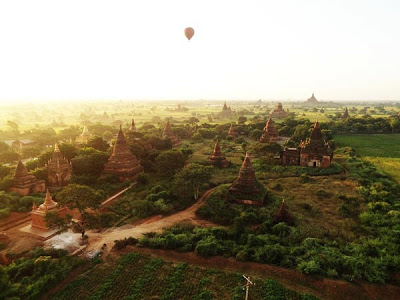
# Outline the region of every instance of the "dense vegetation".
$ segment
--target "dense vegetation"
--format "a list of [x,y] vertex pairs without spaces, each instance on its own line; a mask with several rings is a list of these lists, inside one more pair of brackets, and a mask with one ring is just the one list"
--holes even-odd
[[71,270],[87,261],[76,257],[66,256],[67,252],[63,250],[48,250],[38,249],[31,252],[28,257],[18,259],[7,266],[0,266],[0,299],[33,299],[39,299],[54,286],[65,278]]
[[[359,191],[367,208],[358,216],[361,227],[360,236],[352,242],[345,242],[328,238],[318,238],[310,236],[302,232],[295,226],[289,226],[284,223],[273,224],[273,214],[280,202],[274,201],[259,209],[226,203],[226,192],[227,186],[222,186],[208,199],[207,204],[198,210],[198,215],[229,227],[200,228],[192,226],[177,225],[167,230],[160,235],[146,236],[139,240],[139,245],[164,249],[176,249],[180,251],[193,251],[202,256],[213,256],[217,255],[232,256],[240,260],[247,260],[278,265],[291,268],[296,268],[307,274],[320,274],[331,277],[340,277],[348,280],[365,279],[372,282],[381,282],[390,281],[390,273],[400,269],[399,246],[400,242],[398,234],[399,227],[400,207],[398,200],[400,195],[400,187],[373,166],[355,157],[348,157],[344,165],[351,177],[360,183]],[[343,217],[351,217],[358,200],[342,196],[344,201],[341,210]],[[351,149],[344,149],[345,152],[352,152]]]
[[[123,256],[117,261],[107,261],[96,266],[70,283],[55,295],[51,299],[119,299],[161,299],[165,300],[180,299],[202,300],[213,299],[244,299],[243,280],[242,274],[231,273],[213,269],[205,269],[189,265],[184,263],[176,264],[136,253],[130,253]],[[256,284],[250,288],[250,299],[298,299],[311,300],[316,298],[308,294],[300,295],[293,291],[287,289],[271,278],[266,280],[252,277]]]

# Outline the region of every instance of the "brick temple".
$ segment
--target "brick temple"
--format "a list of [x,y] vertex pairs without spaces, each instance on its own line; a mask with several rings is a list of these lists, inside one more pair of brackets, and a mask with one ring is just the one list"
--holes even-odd
[[279,138],[277,129],[275,128],[275,124],[271,117],[269,117],[263,130],[263,133],[260,138],[260,142],[264,143],[268,143],[277,141]]
[[46,166],[48,174],[48,185],[54,190],[60,189],[63,186],[67,185],[71,179],[72,173],[72,167],[71,162],[66,159],[62,154],[57,144],[55,146],[52,158],[48,162]]
[[296,165],[314,167],[329,167],[333,158],[333,153],[328,144],[324,141],[322,133],[318,121],[316,121],[312,130],[309,138],[304,142],[302,141],[297,148],[287,148],[282,152],[280,157],[282,165]]
[[215,145],[213,153],[208,159],[211,164],[216,166],[219,167],[226,167],[231,163],[225,158],[227,157],[223,156],[221,150],[220,145],[218,140],[217,140]]
[[256,178],[254,169],[247,152],[239,172],[239,176],[232,184],[229,188],[227,198],[229,202],[234,202],[234,203],[251,205],[262,206],[263,204],[265,194],[261,191],[261,187]]
[[112,174],[117,176],[122,181],[134,181],[139,173],[143,172],[143,168],[140,163],[136,156],[131,153],[123,132],[121,125],[114,145],[112,154],[105,165],[104,174]]
[[278,223],[283,222],[287,224],[288,225],[293,225],[293,221],[290,215],[286,204],[284,198],[281,203],[280,207],[276,214],[274,216],[274,223]]
[[44,193],[46,188],[44,180],[39,180],[33,175],[28,173],[28,171],[24,164],[20,160],[17,165],[13,179],[11,185],[8,190],[10,192],[15,192],[21,196],[25,196],[29,195],[33,193]]
[[228,107],[225,100],[222,110],[218,115],[220,118],[229,118],[235,115],[234,114],[234,113],[229,105]]
[[177,146],[180,144],[180,140],[178,136],[172,131],[171,125],[169,119],[167,119],[167,123],[166,123],[162,137],[165,139],[170,139],[172,143],[173,146]]
[[54,212],[56,213],[61,217],[65,217],[67,211],[67,207],[60,207],[57,202],[55,202],[52,198],[48,189],[47,190],[46,195],[44,203],[38,207],[37,208],[35,203],[33,203],[33,205],[31,215],[32,223],[31,227],[38,228],[44,230],[50,230],[46,223],[45,218],[46,213],[50,212]]

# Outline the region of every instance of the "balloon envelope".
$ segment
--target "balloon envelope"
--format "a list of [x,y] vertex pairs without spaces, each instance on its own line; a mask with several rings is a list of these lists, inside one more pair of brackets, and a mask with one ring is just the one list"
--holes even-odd
[[194,33],[194,29],[190,27],[186,27],[184,31],[185,35],[188,39],[189,40],[193,37]]

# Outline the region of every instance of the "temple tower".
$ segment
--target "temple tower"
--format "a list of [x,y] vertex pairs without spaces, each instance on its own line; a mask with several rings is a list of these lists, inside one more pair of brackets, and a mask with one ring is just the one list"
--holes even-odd
[[278,140],[278,132],[275,127],[274,124],[274,122],[271,117],[269,117],[265,127],[264,126],[262,137],[261,135],[260,142],[265,143],[273,142],[277,140]]
[[129,146],[126,141],[125,137],[122,131],[122,127],[120,126],[119,133],[118,131],[116,142],[115,142],[112,154],[105,165],[104,174],[112,174],[117,176],[122,181],[134,181],[139,173],[143,172],[143,168],[140,164],[139,160],[130,151]]
[[54,189],[58,189],[68,184],[71,178],[72,174],[72,166],[70,162],[63,156],[56,143],[52,158],[48,161],[47,165],[48,177],[48,181],[49,187],[52,187]]
[[255,175],[255,171],[253,167],[249,157],[247,153],[240,169],[238,178],[233,182],[228,191],[228,201],[243,204],[262,206],[263,204],[265,193],[263,188],[261,184],[257,180]]
[[137,131],[136,126],[134,120],[135,119],[132,119],[130,128],[129,129],[130,132],[136,132]]
[[13,179],[11,185],[8,190],[10,192],[15,192],[21,196],[25,196],[34,193],[41,193],[45,192],[45,180],[39,180],[33,175],[28,173],[28,171],[24,164],[20,160],[17,165]]
[[211,164],[220,167],[225,167],[229,165],[229,161],[223,156],[221,151],[219,141],[217,140],[215,145],[213,153],[208,159]]

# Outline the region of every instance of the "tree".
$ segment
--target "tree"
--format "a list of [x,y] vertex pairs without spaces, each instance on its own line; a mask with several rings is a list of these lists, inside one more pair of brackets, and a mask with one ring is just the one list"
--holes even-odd
[[13,130],[17,131],[19,129],[19,125],[15,122],[8,120],[7,121],[7,126],[8,126]]
[[189,123],[193,125],[194,123],[198,123],[199,121],[199,119],[195,117],[191,117],[188,119],[188,123]]
[[57,201],[61,206],[65,206],[71,210],[78,210],[81,216],[80,221],[75,221],[69,213],[64,217],[59,216],[57,213],[47,213],[45,218],[48,226],[53,228],[57,228],[63,230],[74,227],[78,227],[82,235],[82,241],[84,238],[88,212],[87,209],[97,209],[101,203],[101,195],[93,189],[87,186],[75,184],[68,184],[61,192],[57,193]]
[[238,119],[238,124],[244,124],[247,120],[248,119],[244,116],[240,116]]
[[108,160],[109,155],[107,153],[96,150],[92,148],[84,148],[80,150],[79,155],[75,157],[71,160],[73,169],[75,175],[91,175],[98,176],[104,170],[104,165]]
[[72,144],[68,143],[62,143],[58,145],[61,152],[66,158],[70,160],[75,157],[78,153],[78,149]]
[[201,188],[203,186],[210,183],[213,168],[209,166],[204,166],[199,164],[191,163],[186,166],[181,170],[174,176],[174,190],[175,194],[179,197],[186,198],[194,197],[194,199],[198,199]]
[[164,152],[163,152],[155,159],[157,171],[162,175],[167,177],[171,176],[178,170],[184,167],[185,160],[182,154],[182,153],[175,150],[169,150]]
[[92,138],[88,141],[87,146],[103,152],[106,152],[110,146],[109,145],[106,141],[103,140],[103,138],[97,136]]

